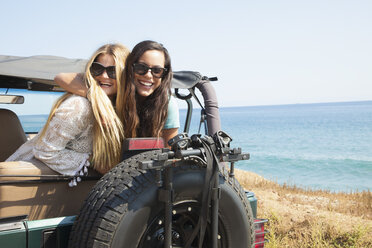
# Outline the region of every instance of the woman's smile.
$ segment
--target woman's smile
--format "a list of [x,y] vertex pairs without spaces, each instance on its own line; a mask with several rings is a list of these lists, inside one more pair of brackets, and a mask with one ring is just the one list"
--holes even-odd
[[149,88],[153,86],[153,82],[149,81],[147,81],[139,80],[139,83],[145,87],[148,87]]
[[105,82],[99,81],[100,86],[103,88],[113,87],[112,86],[114,85],[110,82]]

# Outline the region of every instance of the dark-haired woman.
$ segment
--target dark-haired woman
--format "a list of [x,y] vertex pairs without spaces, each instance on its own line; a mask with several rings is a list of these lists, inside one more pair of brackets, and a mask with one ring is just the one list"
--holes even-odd
[[[171,96],[171,83],[172,75],[171,60],[167,50],[159,43],[152,41],[144,41],[137,44],[127,58],[121,90],[118,94],[119,100],[118,111],[119,117],[123,122],[125,137],[163,137],[166,142],[177,134],[179,126],[178,109],[174,99]],[[168,116],[168,125],[165,124]]]

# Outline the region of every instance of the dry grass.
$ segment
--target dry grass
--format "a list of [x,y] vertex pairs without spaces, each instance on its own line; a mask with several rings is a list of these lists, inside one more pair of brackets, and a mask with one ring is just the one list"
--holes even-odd
[[299,188],[294,185],[280,185],[274,182],[266,180],[256,174],[249,172],[237,170],[236,176],[242,186],[246,189],[254,192],[258,201],[258,218],[268,218],[270,221],[267,227],[270,231],[268,238],[271,242],[264,247],[323,247],[372,247],[372,194],[370,191],[364,192],[334,193],[326,191],[305,189]]

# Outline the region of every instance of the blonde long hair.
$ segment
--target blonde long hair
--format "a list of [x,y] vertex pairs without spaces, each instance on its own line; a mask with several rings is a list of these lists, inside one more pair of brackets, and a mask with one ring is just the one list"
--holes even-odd
[[[124,136],[123,126],[118,116],[113,103],[99,85],[99,84],[91,74],[90,69],[92,63],[96,61],[99,56],[103,54],[108,54],[112,56],[115,62],[116,71],[117,91],[119,92],[123,86],[121,84],[121,79],[125,64],[125,61],[130,52],[125,46],[117,43],[113,44],[106,44],[99,48],[91,57],[86,64],[84,80],[88,89],[88,97],[91,103],[92,109],[94,115],[93,136],[93,150],[92,165],[94,169],[101,173],[105,173],[108,171],[120,161],[121,151],[121,146]],[[64,100],[70,96],[70,92],[60,97],[52,109],[46,124],[41,132],[40,139],[45,133],[47,127],[56,110]],[[119,97],[115,97],[115,106]]]

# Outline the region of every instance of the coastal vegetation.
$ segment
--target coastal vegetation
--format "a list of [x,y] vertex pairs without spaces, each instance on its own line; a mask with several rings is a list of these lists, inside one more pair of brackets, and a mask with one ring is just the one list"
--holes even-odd
[[264,246],[270,248],[280,248],[285,247],[302,248],[306,247],[317,248],[325,248],[332,247],[339,248],[343,247],[347,248],[372,247],[372,192],[368,191],[358,192],[332,192],[324,190],[316,190],[299,188],[295,185],[281,184],[267,180],[260,176],[254,173],[240,170],[236,170],[236,177],[245,189],[254,192],[258,201],[258,218],[264,218],[269,219],[269,223],[265,227],[271,232],[265,236],[270,241]]

